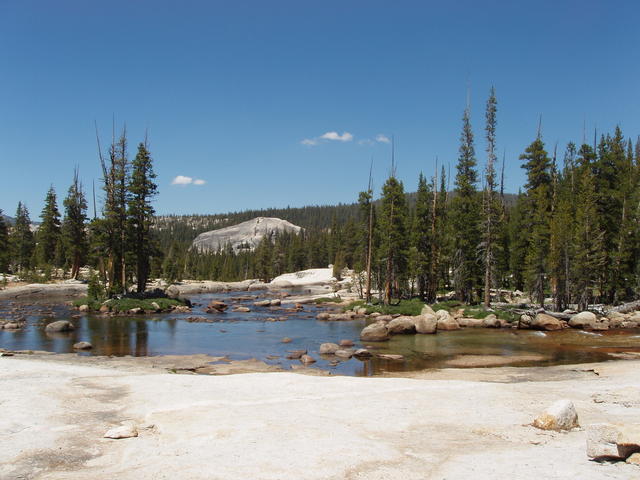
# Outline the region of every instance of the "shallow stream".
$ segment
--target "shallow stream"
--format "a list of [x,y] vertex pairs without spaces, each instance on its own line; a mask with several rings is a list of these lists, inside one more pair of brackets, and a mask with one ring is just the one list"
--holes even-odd
[[[600,361],[612,358],[611,353],[640,351],[640,330],[591,333],[571,329],[557,332],[499,329],[467,329],[430,335],[396,335],[389,342],[363,344],[359,339],[359,333],[366,324],[365,320],[333,322],[318,321],[315,317],[321,309],[314,305],[305,305],[302,312],[285,312],[286,306],[269,308],[255,307],[247,292],[197,295],[190,298],[195,304],[192,312],[112,317],[89,314],[71,318],[79,313],[65,306],[36,305],[0,302],[0,319],[10,313],[27,317],[27,326],[19,330],[0,330],[0,348],[15,350],[42,350],[60,353],[73,352],[73,343],[89,340],[94,349],[81,355],[137,356],[207,354],[238,360],[254,358],[289,369],[292,365],[300,365],[299,361],[285,359],[288,351],[305,349],[318,361],[310,367],[324,369],[339,374],[366,376],[389,372],[431,368],[506,365],[526,366],[567,364]],[[375,358],[363,361],[354,358],[337,362],[335,356],[319,356],[318,349],[322,342],[338,342],[343,339],[355,341],[355,348],[366,347],[375,353],[404,355],[404,360],[390,360]],[[206,314],[203,307],[214,299],[224,301],[234,306],[242,305],[252,309],[249,313]],[[44,327],[48,322],[69,318],[77,328],[70,333],[48,333]],[[204,317],[215,319],[216,323],[193,323],[186,320],[190,317]],[[292,338],[291,343],[281,343],[284,337]],[[270,317],[284,321],[267,321]]]

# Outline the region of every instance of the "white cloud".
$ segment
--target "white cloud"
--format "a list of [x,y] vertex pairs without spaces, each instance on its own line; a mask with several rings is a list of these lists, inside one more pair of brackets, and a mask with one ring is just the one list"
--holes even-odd
[[390,138],[387,136],[383,134],[378,134],[375,139],[377,142],[384,143],[390,143]]
[[328,140],[332,140],[346,142],[353,140],[353,136],[351,133],[347,132],[343,132],[342,136],[335,131],[329,131],[331,132],[327,132],[320,137],[322,139]]
[[318,141],[315,139],[303,139],[300,143],[303,145],[310,146],[314,146],[318,144]]
[[172,180],[171,184],[174,185],[187,185],[192,183],[193,182],[193,178],[188,176],[178,175]]
[[201,179],[195,179],[192,177],[182,175],[178,175],[172,180],[171,185],[178,185],[184,186],[192,184],[200,186],[206,184],[206,181]]

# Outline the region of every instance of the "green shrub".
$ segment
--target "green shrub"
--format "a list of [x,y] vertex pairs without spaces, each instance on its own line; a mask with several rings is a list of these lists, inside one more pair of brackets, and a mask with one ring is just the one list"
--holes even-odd
[[382,314],[398,314],[410,316],[415,316],[420,314],[425,304],[421,300],[416,298],[417,299],[406,300],[402,300],[396,305],[388,305],[380,304],[376,299],[374,305],[367,305],[364,300],[352,302],[343,309],[346,310],[351,310],[363,307],[367,309],[367,314],[378,312]]

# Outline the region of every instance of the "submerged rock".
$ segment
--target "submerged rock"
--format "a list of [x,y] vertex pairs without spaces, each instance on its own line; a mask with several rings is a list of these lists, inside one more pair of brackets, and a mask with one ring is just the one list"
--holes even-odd
[[577,413],[573,404],[569,399],[563,399],[554,403],[543,412],[534,420],[533,425],[537,428],[545,430],[569,430],[579,426]]
[[93,347],[91,343],[84,341],[76,343],[73,346],[74,349],[79,350],[85,350],[92,349]]
[[302,362],[304,364],[309,364],[314,363],[317,361],[312,357],[310,356],[305,354],[300,357],[300,362]]
[[286,358],[289,359],[300,359],[307,354],[307,350],[295,350],[289,352]]
[[370,351],[366,349],[362,348],[363,349],[358,349],[354,352],[353,356],[360,359],[364,359],[372,357],[372,355]]

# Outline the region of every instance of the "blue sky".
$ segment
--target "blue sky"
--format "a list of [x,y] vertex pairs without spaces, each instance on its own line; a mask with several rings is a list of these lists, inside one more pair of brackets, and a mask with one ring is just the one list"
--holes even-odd
[[[77,164],[86,188],[100,179],[94,127],[96,121],[105,143],[110,139],[112,120],[128,129],[132,157],[147,128],[160,189],[155,208],[160,213],[213,213],[263,207],[352,202],[366,185],[369,162],[374,159],[375,186],[380,187],[389,171],[390,146],[383,139],[395,135],[398,172],[407,190],[415,190],[419,171],[432,176],[436,156],[454,171],[468,86],[479,164],[484,165],[484,105],[491,85],[495,85],[498,98],[498,142],[500,155],[506,151],[506,190],[515,192],[524,181],[517,157],[534,137],[540,114],[547,148],[563,150],[568,140],[581,141],[585,123],[590,139],[594,129],[610,131],[619,123],[625,134],[636,138],[640,131],[638,2],[572,1],[501,2],[351,1],[114,1],[109,2],[0,0],[0,207],[12,216],[18,200],[25,201],[36,219],[50,183],[63,197]],[[181,175],[183,185],[171,185]]]

